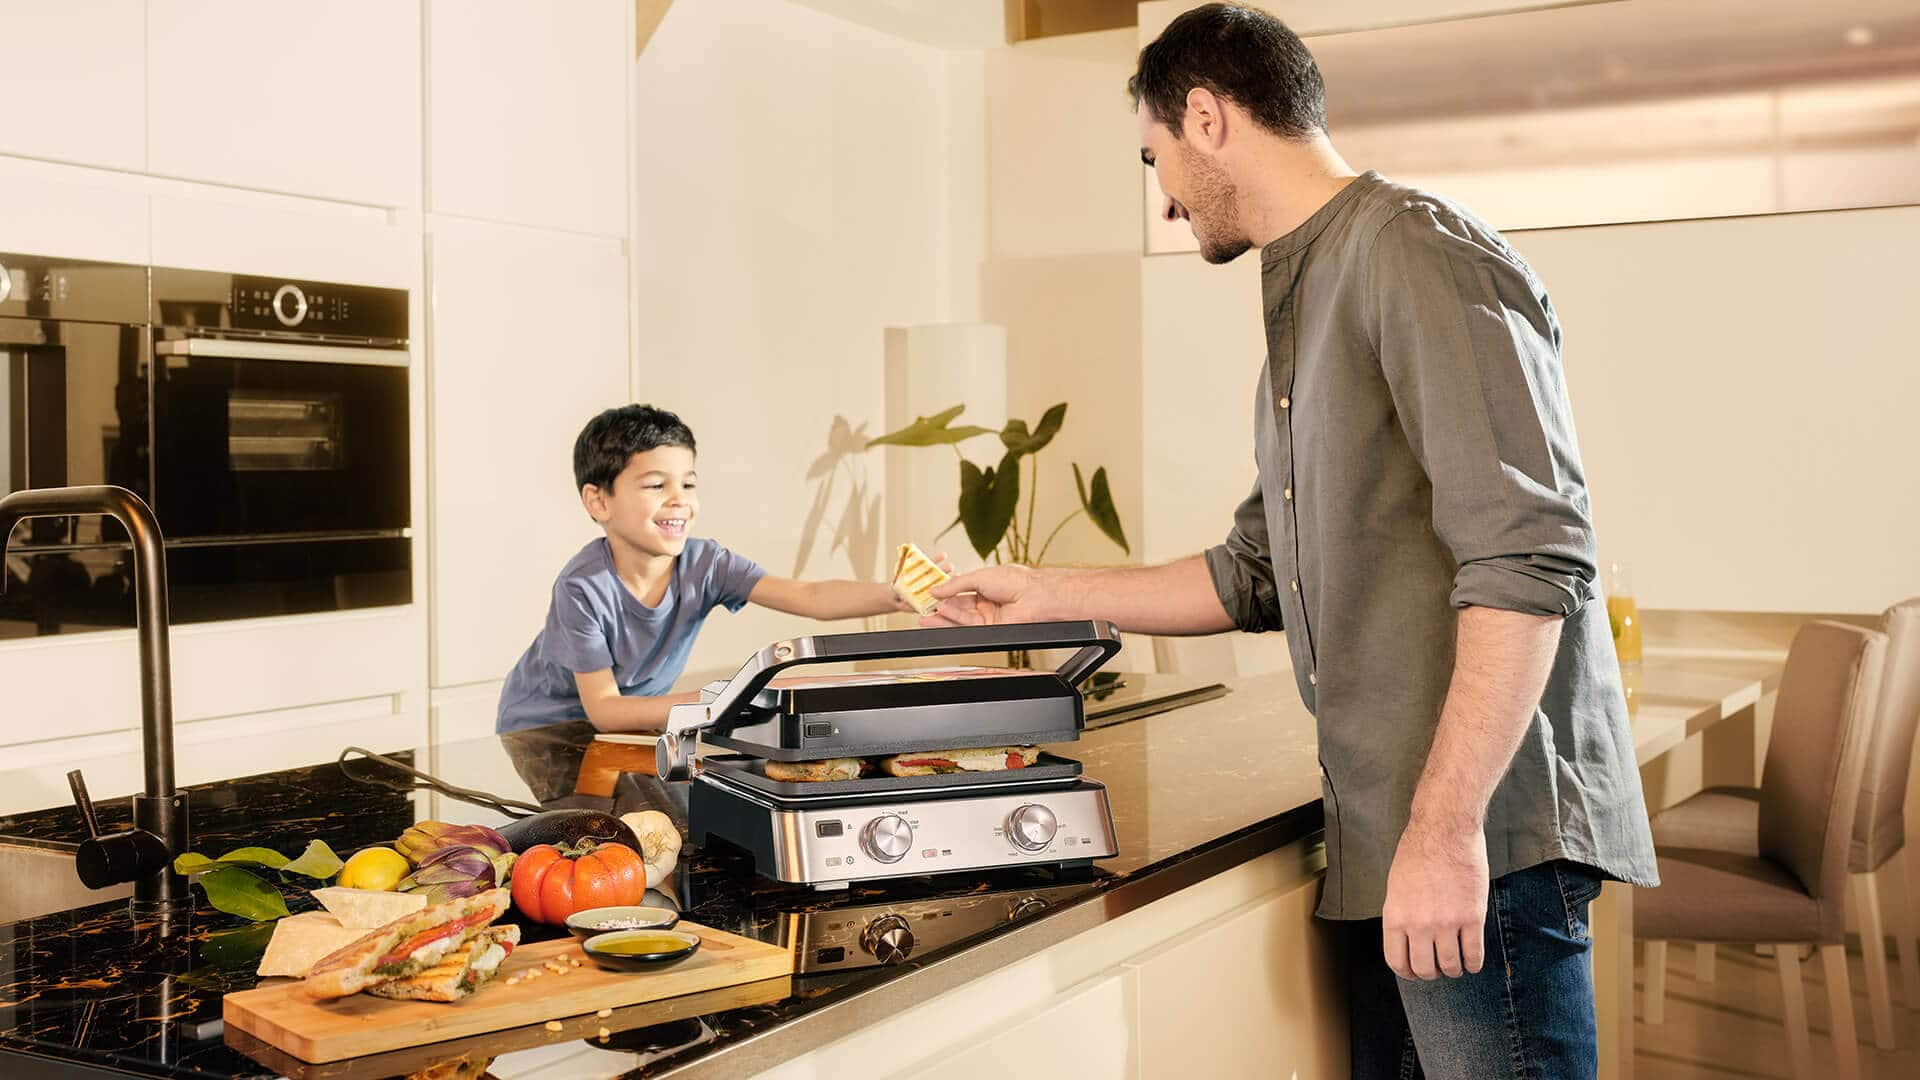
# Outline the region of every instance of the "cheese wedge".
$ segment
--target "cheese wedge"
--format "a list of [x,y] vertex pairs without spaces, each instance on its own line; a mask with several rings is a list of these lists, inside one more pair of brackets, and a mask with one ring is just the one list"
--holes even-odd
[[416,894],[333,887],[312,890],[314,897],[345,927],[362,930],[378,929],[401,917],[425,909],[428,898],[423,894]]
[[932,588],[948,580],[949,576],[913,543],[901,545],[894,583],[895,591],[922,615],[930,615],[939,607],[939,601],[931,595]]
[[260,977],[283,976],[303,978],[320,959],[364,936],[366,930],[343,926],[335,917],[325,912],[309,912],[280,918],[256,971]]

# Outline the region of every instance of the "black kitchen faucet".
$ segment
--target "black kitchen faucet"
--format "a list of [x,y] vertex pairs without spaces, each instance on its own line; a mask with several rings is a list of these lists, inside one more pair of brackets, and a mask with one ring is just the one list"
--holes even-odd
[[[169,613],[162,533],[151,509],[133,492],[117,486],[97,485],[23,490],[0,498],[0,562],[4,561],[7,537],[18,522],[27,518],[76,515],[109,515],[125,526],[134,546],[136,616],[142,696],[142,739],[145,792],[132,798],[132,828],[102,835],[79,769],[67,775],[88,834],[77,852],[75,867],[83,883],[95,889],[133,881],[132,911],[135,917],[181,915],[192,909],[187,881],[172,870],[173,859],[188,849],[187,797],[175,787],[169,648]],[[0,591],[5,589],[5,573],[0,569]]]

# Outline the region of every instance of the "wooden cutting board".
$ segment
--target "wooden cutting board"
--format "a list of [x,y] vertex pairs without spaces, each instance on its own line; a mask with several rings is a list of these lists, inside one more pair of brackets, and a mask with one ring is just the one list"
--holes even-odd
[[[305,993],[303,981],[287,981],[225,996],[223,1018],[229,1028],[238,1029],[305,1062],[322,1063],[557,1020],[792,974],[793,960],[790,950],[684,921],[675,928],[699,934],[703,942],[692,958],[652,972],[618,972],[602,969],[585,956],[573,938],[543,942],[516,949],[491,984],[458,1003],[388,1000],[363,993],[328,1001],[316,1001]],[[549,969],[548,961],[579,960],[562,975]]]

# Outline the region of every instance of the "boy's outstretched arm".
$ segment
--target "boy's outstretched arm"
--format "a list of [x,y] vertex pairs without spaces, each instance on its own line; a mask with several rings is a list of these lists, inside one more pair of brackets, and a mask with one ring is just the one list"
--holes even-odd
[[665,729],[669,710],[675,705],[699,702],[699,691],[668,695],[647,697],[622,695],[610,668],[597,671],[574,674],[577,689],[588,719],[597,730],[608,732],[659,732]]
[[913,610],[897,597],[890,583],[843,580],[803,581],[769,575],[760,580],[749,595],[749,602],[783,612],[823,620],[834,620]]

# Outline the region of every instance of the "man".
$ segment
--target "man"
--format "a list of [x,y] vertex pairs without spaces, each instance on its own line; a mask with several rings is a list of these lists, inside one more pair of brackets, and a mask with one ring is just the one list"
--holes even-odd
[[1141,53],[1130,87],[1140,119],[1142,155],[1168,197],[1167,218],[1188,221],[1207,261],[1221,264],[1259,246],[1268,352],[1254,399],[1259,479],[1221,546],[1163,566],[1075,572],[996,566],[948,582],[937,624],[1106,617],[1133,631],[1162,635],[1284,629],[1300,692],[1319,723],[1329,864],[1319,914],[1350,926],[1354,1076],[1586,1077],[1598,1067],[1586,913],[1603,877],[1652,886],[1657,873],[1608,626],[1595,586],[1595,537],[1558,356],[1560,333],[1542,284],[1488,225],[1445,199],[1352,170],[1328,141],[1321,76],[1302,42],[1273,16],[1215,3],[1183,15]]

